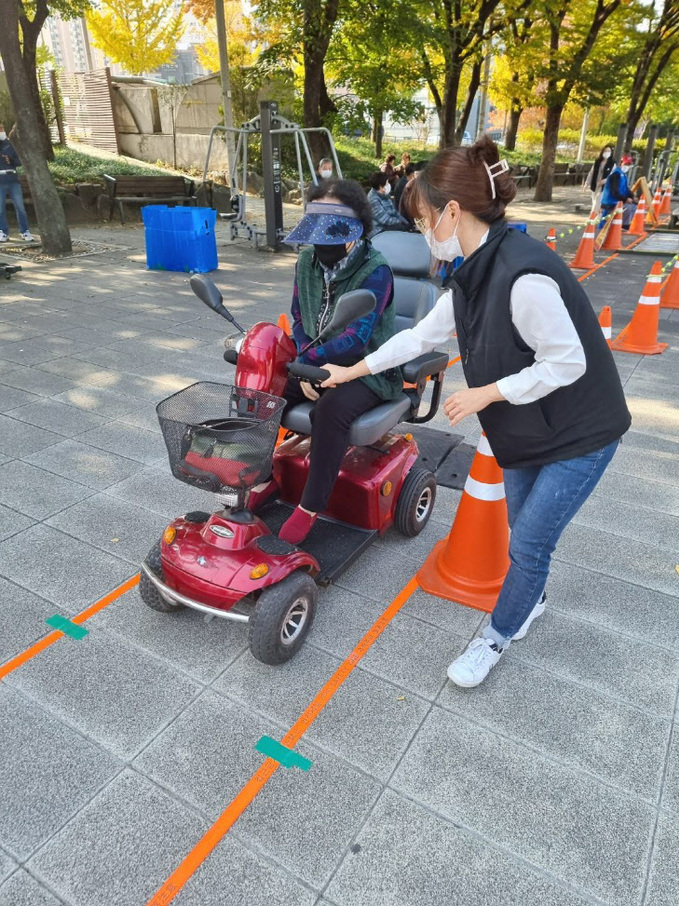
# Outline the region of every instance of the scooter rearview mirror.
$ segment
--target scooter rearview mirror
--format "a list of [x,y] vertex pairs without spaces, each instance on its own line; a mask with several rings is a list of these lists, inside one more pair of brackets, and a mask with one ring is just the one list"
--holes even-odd
[[369,314],[376,308],[376,295],[371,291],[363,289],[357,289],[342,295],[337,302],[330,322],[319,337],[320,340],[329,334],[343,329],[353,322]]
[[190,285],[193,291],[198,298],[211,309],[234,325],[239,330],[243,333],[245,333],[244,329],[237,323],[229,311],[223,304],[223,298],[221,293],[211,279],[203,275],[195,274],[190,279]]

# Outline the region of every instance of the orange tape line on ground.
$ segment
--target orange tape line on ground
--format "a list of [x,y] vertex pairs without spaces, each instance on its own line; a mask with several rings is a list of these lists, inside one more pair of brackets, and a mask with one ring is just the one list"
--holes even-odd
[[448,363],[447,368],[460,361],[461,361],[461,356],[457,356],[456,358],[451,359]]
[[[280,766],[278,762],[268,758],[250,779],[161,887],[148,902],[146,906],[164,906],[171,902],[247,808]],[[353,670],[419,585],[414,576],[394,599],[314,698],[292,727],[281,740],[282,744],[290,748],[294,747],[325,707]]]
[[[8,675],[64,636],[60,630],[49,633],[24,651],[0,667],[0,681]],[[72,618],[71,622],[81,624],[137,585],[139,581],[139,573],[86,609]]]
[[[591,269],[579,277],[577,281],[581,282],[587,278],[614,259],[617,258],[620,252],[618,250],[603,261],[597,264]],[[625,251],[633,248],[642,241],[647,238],[650,232],[653,232],[653,227],[646,232],[636,238],[636,239],[623,249]]]

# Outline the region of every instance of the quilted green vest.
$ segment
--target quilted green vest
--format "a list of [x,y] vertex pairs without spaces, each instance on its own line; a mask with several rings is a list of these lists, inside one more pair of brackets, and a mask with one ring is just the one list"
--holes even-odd
[[[319,314],[327,299],[323,270],[315,257],[313,247],[306,247],[300,252],[297,267],[297,280],[302,324],[307,335],[314,338],[319,332],[318,326]],[[328,285],[329,309],[323,322],[329,321],[336,301],[343,294],[362,287],[365,280],[379,267],[388,264],[382,253],[367,245],[367,255],[339,272],[334,280]],[[403,391],[403,381],[399,367],[377,374],[359,378],[384,401],[395,399]],[[358,361],[376,350],[396,333],[393,293],[381,317],[377,322],[366,347],[356,359]],[[356,364],[351,360],[347,365]]]

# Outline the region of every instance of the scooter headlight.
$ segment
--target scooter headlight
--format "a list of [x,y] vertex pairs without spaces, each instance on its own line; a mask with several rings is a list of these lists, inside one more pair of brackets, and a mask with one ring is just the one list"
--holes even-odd
[[250,580],[256,580],[262,578],[267,575],[269,571],[269,566],[265,563],[261,563],[250,571]]

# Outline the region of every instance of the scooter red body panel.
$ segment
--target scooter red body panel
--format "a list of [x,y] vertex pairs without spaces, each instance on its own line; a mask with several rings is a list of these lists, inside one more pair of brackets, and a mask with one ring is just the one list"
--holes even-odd
[[[401,435],[387,435],[379,446],[350,448],[345,457],[325,515],[358,527],[383,533],[392,525],[397,501],[406,476],[419,456],[417,444]],[[274,477],[279,487],[281,499],[295,505],[299,503],[307,479],[309,467],[310,437],[295,436],[281,445],[274,455]]]
[[[304,551],[298,550],[282,555],[270,554],[260,548],[258,542],[262,537],[272,535],[263,521],[255,517],[249,522],[233,521],[225,511],[213,514],[205,523],[195,523],[180,517],[171,524],[176,530],[176,537],[172,543],[161,542],[161,558],[165,581],[171,588],[217,609],[228,610],[238,601],[282,580],[296,569],[307,569],[313,577],[319,570],[317,561]],[[264,563],[269,571],[261,579],[250,579],[251,570]]]
[[273,394],[282,398],[288,377],[286,365],[294,360],[297,354],[296,347],[291,338],[277,325],[266,322],[259,322],[248,331],[243,340],[239,352],[234,385]]

